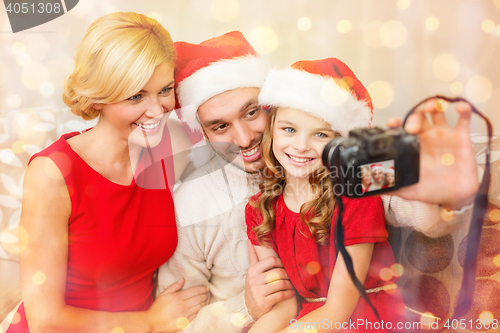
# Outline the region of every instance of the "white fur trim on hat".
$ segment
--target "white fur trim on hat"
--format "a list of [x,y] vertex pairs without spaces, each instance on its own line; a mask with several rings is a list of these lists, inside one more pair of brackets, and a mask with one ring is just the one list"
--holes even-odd
[[339,133],[343,136],[347,136],[350,130],[360,127],[366,127],[371,125],[371,118],[372,112],[365,101],[360,101],[348,91],[337,85],[332,77],[313,74],[305,71],[291,68],[283,69],[270,70],[259,96],[259,104],[280,107],[288,107],[301,110],[326,121],[331,126],[333,130]]
[[191,130],[202,130],[197,116],[197,111],[200,105],[212,97],[229,90],[233,90],[239,88],[253,87],[260,88],[263,84],[269,68],[268,64],[257,56],[244,56],[231,59],[224,59],[213,63],[196,71],[191,75],[180,82],[177,88],[177,92],[179,102],[182,108],[181,113],[181,119],[190,126]]

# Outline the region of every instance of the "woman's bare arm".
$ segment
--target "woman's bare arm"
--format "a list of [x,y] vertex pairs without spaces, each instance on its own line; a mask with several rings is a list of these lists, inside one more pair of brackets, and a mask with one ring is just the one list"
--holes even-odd
[[25,175],[21,225],[26,232],[28,239],[27,246],[20,254],[21,287],[28,323],[32,332],[110,332],[115,328],[120,327],[126,332],[173,332],[178,330],[175,319],[181,317],[192,318],[206,301],[205,287],[195,288],[176,293],[182,286],[182,282],[172,286],[168,292],[161,295],[149,311],[127,312],[115,312],[96,311],[70,306],[65,303],[65,295],[68,253],[68,222],[71,212],[71,204],[68,191],[62,174],[51,159],[44,157],[37,157],[29,165]]

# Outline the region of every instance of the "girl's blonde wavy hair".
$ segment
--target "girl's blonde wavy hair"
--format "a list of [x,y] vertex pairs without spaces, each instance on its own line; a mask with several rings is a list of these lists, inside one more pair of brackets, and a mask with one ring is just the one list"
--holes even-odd
[[99,111],[93,107],[93,103],[115,103],[126,99],[138,92],[150,79],[156,67],[165,61],[175,68],[176,54],[172,39],[167,30],[156,20],[134,12],[120,12],[106,15],[93,22],[82,39],[78,44],[75,53],[75,70],[65,79],[63,87],[63,102],[70,107],[72,112],[86,120],[93,119],[99,115]]
[[[265,165],[263,172],[263,180],[259,186],[261,195],[250,201],[250,205],[258,209],[261,214],[263,219],[262,224],[252,228],[260,245],[267,246],[267,236],[276,227],[275,200],[283,191],[286,185],[286,181],[283,166],[279,163],[274,155],[272,148],[272,135],[274,127],[276,115],[278,108],[272,108],[269,115],[269,119],[264,132],[261,147],[262,154]],[[329,173],[326,167],[322,167],[310,175],[309,182],[315,191],[315,199],[307,202],[302,205],[300,211],[300,215],[302,220],[311,232],[311,237],[314,237],[317,243],[324,245],[328,244],[331,225],[333,216],[334,204],[335,203],[332,184],[329,179]]]

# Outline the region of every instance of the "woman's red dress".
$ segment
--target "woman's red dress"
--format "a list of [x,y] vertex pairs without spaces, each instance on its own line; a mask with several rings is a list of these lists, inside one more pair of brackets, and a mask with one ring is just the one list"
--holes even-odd
[[[135,178],[130,185],[121,185],[111,182],[93,169],[70,147],[66,140],[79,133],[75,132],[64,135],[50,146],[31,157],[44,156],[50,158],[63,174],[71,198],[71,213],[68,225],[68,249],[67,278],[65,299],[67,305],[88,309],[104,311],[136,311],[147,310],[154,301],[154,274],[157,268],[169,259],[177,246],[177,235],[172,196],[166,181],[165,172],[159,169],[161,177],[156,177],[162,184],[153,189],[137,185]],[[24,305],[22,303],[6,333],[29,332],[25,316]],[[168,140],[162,140],[167,142],[162,148],[172,151]],[[163,162],[152,165],[160,168]]]

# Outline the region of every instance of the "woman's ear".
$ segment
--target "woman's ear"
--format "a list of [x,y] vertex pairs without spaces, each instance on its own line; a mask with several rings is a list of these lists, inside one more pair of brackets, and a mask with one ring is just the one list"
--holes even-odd
[[103,106],[103,104],[101,103],[93,103],[92,106],[95,110],[101,110]]

